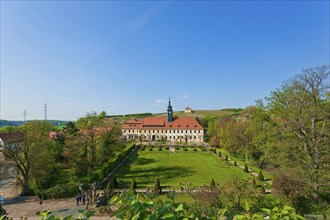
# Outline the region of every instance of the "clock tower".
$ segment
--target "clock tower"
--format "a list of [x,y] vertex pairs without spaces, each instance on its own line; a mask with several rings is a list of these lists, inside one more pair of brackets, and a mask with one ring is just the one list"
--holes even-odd
[[167,118],[168,122],[172,122],[173,120],[173,110],[171,105],[170,98],[169,99],[169,103],[167,109]]

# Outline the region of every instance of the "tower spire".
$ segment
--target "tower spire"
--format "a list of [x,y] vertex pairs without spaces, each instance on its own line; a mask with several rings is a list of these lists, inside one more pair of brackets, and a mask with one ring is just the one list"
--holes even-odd
[[170,96],[169,98],[169,102],[167,110],[167,116],[168,122],[172,122],[173,120],[173,110],[171,105]]

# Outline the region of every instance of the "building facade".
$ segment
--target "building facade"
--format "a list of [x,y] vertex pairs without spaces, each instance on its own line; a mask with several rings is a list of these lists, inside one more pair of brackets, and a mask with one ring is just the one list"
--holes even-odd
[[127,140],[131,139],[145,141],[156,141],[161,140],[169,142],[180,142],[199,143],[203,143],[204,131],[203,127],[199,124],[195,118],[191,117],[185,117],[175,118],[173,115],[173,111],[170,100],[169,101],[167,112],[167,118],[161,117],[149,117],[141,119],[132,119],[125,122],[122,127],[122,132],[124,136]]

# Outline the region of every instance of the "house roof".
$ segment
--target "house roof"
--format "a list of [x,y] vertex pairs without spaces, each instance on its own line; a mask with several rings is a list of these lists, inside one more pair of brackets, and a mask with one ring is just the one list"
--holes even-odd
[[24,141],[24,138],[25,136],[23,132],[8,132],[4,133],[0,133],[0,138],[4,144],[7,144],[20,143]]
[[163,117],[147,117],[149,118],[144,118],[141,123],[127,123],[131,121],[131,120],[124,123],[122,127],[124,129],[153,129],[151,128],[158,129],[203,129],[203,127],[197,122],[195,118],[191,117],[174,118],[173,122],[169,122]]

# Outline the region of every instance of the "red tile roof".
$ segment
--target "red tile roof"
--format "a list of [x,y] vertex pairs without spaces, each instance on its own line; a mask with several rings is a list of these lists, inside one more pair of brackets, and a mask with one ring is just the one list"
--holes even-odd
[[139,122],[132,123],[134,119],[132,119],[124,123],[122,127],[124,129],[203,129],[203,127],[197,122],[195,118],[191,117],[187,117],[177,118],[172,122],[167,122],[166,118],[160,117],[149,117],[143,119],[142,122],[138,121]]

